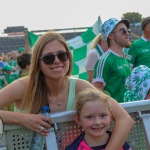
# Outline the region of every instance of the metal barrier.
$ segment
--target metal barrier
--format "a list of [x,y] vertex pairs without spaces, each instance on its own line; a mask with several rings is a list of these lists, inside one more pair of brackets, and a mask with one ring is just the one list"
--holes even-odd
[[[150,148],[150,101],[148,100],[143,100],[141,101],[129,102],[120,104],[133,118],[136,122],[128,137],[128,142],[132,148],[132,150],[149,150]],[[50,117],[55,126],[55,130],[57,142],[52,144],[51,147],[47,147],[47,149],[45,145],[45,149],[49,150],[51,149],[52,150],[57,145],[59,150],[64,150],[67,145],[69,144],[81,133],[82,129],[73,120],[74,111],[67,111],[63,112],[51,113]],[[31,140],[33,135],[33,131],[24,128],[20,126],[12,125],[5,125],[4,128],[4,133],[1,140],[0,141],[0,149],[22,150],[28,150],[30,145]],[[45,140],[50,142],[51,139],[50,139]]]

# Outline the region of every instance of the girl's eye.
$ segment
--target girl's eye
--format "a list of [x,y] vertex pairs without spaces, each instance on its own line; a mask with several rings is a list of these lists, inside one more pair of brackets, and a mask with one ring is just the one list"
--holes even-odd
[[107,116],[107,114],[102,114],[99,116],[103,118]]
[[85,118],[89,119],[93,119],[93,116],[88,116]]

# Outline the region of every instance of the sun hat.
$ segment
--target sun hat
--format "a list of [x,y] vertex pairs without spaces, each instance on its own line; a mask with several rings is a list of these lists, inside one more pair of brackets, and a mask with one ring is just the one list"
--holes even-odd
[[125,19],[121,20],[120,21],[115,18],[111,18],[107,20],[102,24],[101,29],[100,31],[104,38],[107,40],[108,36],[113,30],[116,26],[116,25],[120,23],[124,23],[128,29],[130,25],[130,22],[129,21]]
[[124,102],[134,101],[143,100],[144,100],[147,95],[150,88],[150,68],[147,67],[143,65],[141,65],[136,67],[132,70],[132,71],[128,78],[126,79],[125,86],[127,90],[124,95]]
[[143,31],[144,30],[147,24],[150,23],[150,16],[145,18],[144,18],[141,23],[141,27]]
[[7,64],[3,66],[2,71],[12,71],[14,69],[9,65]]

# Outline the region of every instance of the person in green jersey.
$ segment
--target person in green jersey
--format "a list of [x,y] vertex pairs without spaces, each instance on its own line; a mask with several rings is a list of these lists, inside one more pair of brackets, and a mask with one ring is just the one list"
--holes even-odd
[[93,85],[98,88],[103,90],[110,94],[111,98],[112,97],[120,103],[123,102],[123,97],[125,90],[126,92],[125,84],[125,80],[129,75],[131,72],[130,66],[128,62],[124,57],[123,50],[123,48],[127,48],[130,47],[129,34],[129,21],[127,20],[122,20],[120,21],[114,18],[110,18],[109,20],[105,21],[101,28],[101,32],[103,36],[104,36],[108,43],[108,47],[109,47],[108,51],[103,54],[98,61],[95,66],[94,71]]
[[18,79],[18,76],[12,72],[13,68],[9,65],[4,65],[2,69],[2,70],[4,73],[4,75],[8,84],[9,84],[15,80]]
[[144,18],[141,23],[141,27],[143,32],[143,35],[138,39],[134,41],[133,42],[131,45],[130,50],[129,48],[127,60],[129,61],[131,68],[134,68],[140,65],[144,65],[150,68],[150,57],[149,59],[150,55],[150,16],[145,18]]
[[0,61],[0,90],[8,84],[4,75],[3,74],[2,70],[3,66],[3,63],[4,62]]
[[88,54],[87,59],[85,65],[86,70],[88,74],[88,80],[91,84],[92,82],[92,81],[94,73],[94,67],[96,63],[102,54],[108,50],[108,46],[107,41],[103,38],[101,34],[98,34],[94,39],[92,42],[91,50]]

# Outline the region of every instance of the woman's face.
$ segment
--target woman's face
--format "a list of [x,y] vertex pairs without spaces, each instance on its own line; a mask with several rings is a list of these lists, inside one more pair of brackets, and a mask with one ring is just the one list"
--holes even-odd
[[[69,69],[69,59],[68,59],[65,61],[61,61],[58,57],[57,55],[61,53],[61,58],[63,57],[62,55],[65,55],[67,58],[66,54],[63,53],[66,52],[66,49],[64,45],[60,42],[56,40],[55,40],[48,42],[43,49],[43,50],[40,57],[46,56],[50,54],[56,55],[52,57],[56,58],[53,60],[55,61],[50,61],[53,63],[49,64],[45,64],[43,60],[44,59],[40,59],[40,68],[43,73],[45,77],[46,78],[59,79],[65,76],[67,73]],[[49,57],[48,57],[47,61],[51,60],[53,58]]]

